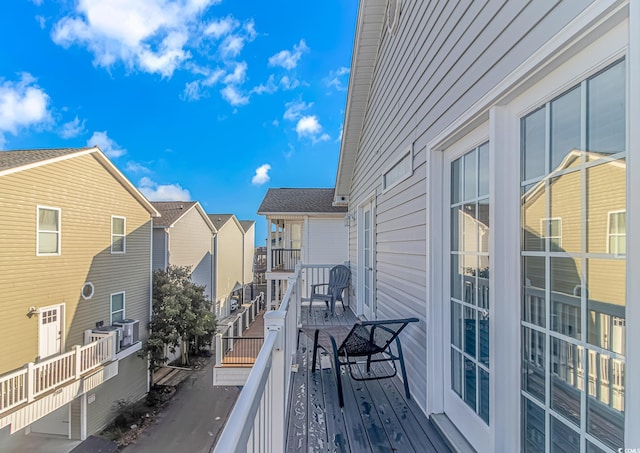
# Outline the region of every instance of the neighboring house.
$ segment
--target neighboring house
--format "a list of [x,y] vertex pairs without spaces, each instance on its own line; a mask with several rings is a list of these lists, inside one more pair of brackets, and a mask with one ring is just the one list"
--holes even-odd
[[231,315],[230,298],[235,298],[241,303],[244,277],[243,273],[244,267],[244,229],[234,214],[207,214],[217,231],[217,235],[214,239],[214,286],[215,290],[214,299],[216,306],[216,315],[221,319]]
[[258,210],[258,214],[266,216],[269,239],[267,243],[267,301],[272,305],[278,305],[286,290],[286,283],[299,261],[305,264],[342,264],[349,259],[348,246],[347,208],[343,206],[334,206],[334,189],[326,188],[271,188],[267,192]]
[[159,215],[154,208],[97,147],[76,149],[44,149],[0,152],[0,276],[1,302],[0,337],[0,448],[15,446],[19,450],[24,434],[35,433],[82,440],[105,427],[115,416],[119,401],[135,402],[148,392],[148,362],[136,354],[146,338],[150,312],[152,217]]
[[[253,283],[254,279],[253,270],[253,265],[255,250],[255,221],[251,220],[239,220],[244,232],[243,239],[243,279],[242,283],[244,287]],[[247,299],[242,302],[249,302]],[[243,295],[244,297],[244,290]]]
[[154,220],[153,245],[153,270],[166,269],[169,265],[188,266],[192,269],[191,281],[205,287],[205,295],[209,300],[213,300],[213,272],[214,238],[217,231],[205,212],[197,201],[172,202],[152,202],[153,206],[160,212],[161,217]]
[[415,316],[422,321],[403,332],[403,346],[413,400],[439,424],[455,428],[479,452],[598,451],[613,452],[640,444],[640,349],[631,347],[640,341],[640,281],[637,277],[640,242],[626,231],[638,231],[639,193],[640,155],[640,4],[627,1],[444,2],[360,0],[334,202],[349,206],[350,228],[349,255],[356,294],[355,313],[371,320]]

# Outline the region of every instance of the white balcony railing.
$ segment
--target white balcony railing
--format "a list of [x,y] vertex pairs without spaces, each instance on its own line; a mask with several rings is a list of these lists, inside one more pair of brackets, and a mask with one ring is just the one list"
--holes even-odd
[[82,346],[74,346],[71,351],[36,363],[30,362],[22,369],[0,376],[0,414],[21,404],[30,402],[51,390],[59,387],[64,384],[78,379],[87,372],[115,359],[115,335],[113,332],[105,336],[92,337],[89,344]]
[[291,369],[296,352],[296,347],[301,298],[301,273],[302,266],[298,264],[292,277],[288,278],[288,287],[278,310],[270,311],[264,314],[265,330],[264,343],[213,453],[240,453],[247,452],[280,453],[285,449],[286,423],[288,406],[287,402],[291,381]]
[[[242,306],[242,310],[234,320],[219,330],[215,337],[216,366],[232,363],[235,364],[252,364],[257,354],[250,352],[261,348],[263,340],[262,338],[248,338],[243,341],[244,332],[249,328],[264,305],[264,293],[261,293],[249,303]],[[240,342],[246,344],[249,354],[244,358],[251,359],[240,362],[234,359],[230,360],[226,360],[228,353],[234,350],[234,343]]]

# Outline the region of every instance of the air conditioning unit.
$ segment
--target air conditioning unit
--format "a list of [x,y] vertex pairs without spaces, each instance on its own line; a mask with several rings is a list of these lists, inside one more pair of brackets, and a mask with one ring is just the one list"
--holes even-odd
[[119,327],[123,329],[123,334],[121,342],[121,347],[124,348],[130,346],[135,343],[139,341],[139,320],[129,319],[124,319],[113,323],[113,325]]
[[116,353],[120,352],[123,335],[123,328],[119,326],[111,325],[113,326],[103,326],[95,329],[94,328],[92,332],[101,336],[106,336],[112,332],[116,332],[115,337],[116,341],[115,342]]

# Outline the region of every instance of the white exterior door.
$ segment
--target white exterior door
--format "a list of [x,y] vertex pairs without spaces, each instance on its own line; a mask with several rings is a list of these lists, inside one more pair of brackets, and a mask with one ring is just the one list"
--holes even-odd
[[61,319],[61,306],[42,308],[39,315],[39,357],[42,359],[60,353],[62,344],[61,339],[61,332],[62,328]]
[[491,445],[490,414],[490,383],[491,377],[489,336],[490,332],[490,312],[489,289],[490,277],[489,244],[489,143],[484,143],[479,146],[448,151],[445,157],[443,216],[445,239],[445,259],[443,288],[444,302],[444,321],[443,352],[445,360],[443,387],[445,413],[474,445]]
[[376,320],[376,306],[374,288],[374,275],[375,241],[374,214],[373,202],[371,199],[363,205],[360,210],[359,233],[359,284],[358,311],[364,315],[368,320]]

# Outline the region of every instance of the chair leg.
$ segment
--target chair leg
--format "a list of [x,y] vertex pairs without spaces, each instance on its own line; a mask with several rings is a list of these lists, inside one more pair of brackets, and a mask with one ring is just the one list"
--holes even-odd
[[407,399],[411,399],[410,394],[407,376],[406,374],[406,370],[404,362],[402,350],[399,338],[396,336],[396,344],[398,352],[398,357],[400,364],[403,381],[406,395]]
[[319,329],[316,329],[314,335],[313,357],[312,364],[312,372],[315,372],[316,366],[317,355],[318,341],[319,333]]
[[339,400],[339,406],[344,408],[344,399],[341,378],[341,367],[338,355],[338,350],[336,342],[333,336],[330,336],[330,338],[332,345],[334,361],[334,365],[336,376],[337,385]]

